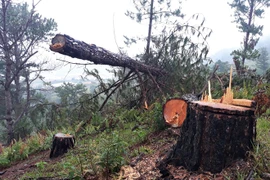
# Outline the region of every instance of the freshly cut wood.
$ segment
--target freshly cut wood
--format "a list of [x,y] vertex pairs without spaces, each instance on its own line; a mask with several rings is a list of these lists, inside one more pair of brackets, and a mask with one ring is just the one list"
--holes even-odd
[[249,150],[251,150],[255,135],[255,120],[254,109],[250,108],[224,104],[211,102],[193,101],[188,104],[187,115],[185,120],[181,128],[179,139],[176,145],[168,158],[163,161],[164,165],[171,164],[178,166],[183,166],[192,171],[200,169],[214,173],[219,173],[221,170],[229,165],[238,158],[245,158],[247,155]]
[[221,98],[220,103],[227,104],[232,104],[233,100],[233,92],[230,88],[226,88],[226,92],[224,94]]
[[255,101],[246,99],[234,99],[233,94],[234,96],[232,89],[231,90],[232,76],[232,66],[230,72],[230,77],[229,86],[226,90],[224,94],[221,98],[222,99],[209,99],[209,97],[211,97],[210,85],[210,81],[208,84],[209,90],[209,95],[207,95],[207,94],[202,97],[202,101],[207,102],[213,102],[218,103],[229,104],[238,106],[242,106],[246,107],[255,108],[256,106],[256,105]]
[[168,73],[156,67],[146,65],[127,56],[114,53],[111,52],[101,47],[99,47],[93,44],[89,44],[82,41],[76,40],[73,38],[67,35],[58,34],[52,39],[52,43],[50,46],[50,50],[57,52],[61,54],[69,56],[73,58],[76,58],[93,62],[95,64],[101,64],[122,67],[126,67],[134,71],[138,71],[147,74],[156,75],[154,76],[160,75],[164,75]]
[[256,108],[256,102],[254,100],[242,99],[233,99],[232,104],[233,105],[239,106],[243,106],[252,108]]
[[[231,103],[230,103],[231,105],[240,106],[254,108],[256,108],[256,102],[254,100],[242,99],[233,99]],[[219,103],[221,102],[221,99],[212,99],[212,102]]]
[[176,99],[171,99],[166,102],[163,107],[163,115],[165,122],[173,127],[180,127],[183,123],[186,118],[187,113],[187,109],[188,105],[187,102],[182,99],[178,98],[174,98]]
[[50,154],[50,158],[54,158],[64,154],[65,153],[67,153],[68,149],[69,149],[73,148],[75,143],[75,139],[73,135],[60,133],[58,133],[54,135],[53,138],[52,148]]

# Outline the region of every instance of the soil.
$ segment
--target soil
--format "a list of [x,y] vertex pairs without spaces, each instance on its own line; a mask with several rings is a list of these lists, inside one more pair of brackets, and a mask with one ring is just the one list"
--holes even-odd
[[[216,174],[212,174],[208,172],[197,171],[195,172],[190,172],[182,167],[176,167],[168,165],[167,169],[168,169],[171,177],[167,177],[161,178],[162,175],[157,167],[157,166],[162,159],[166,157],[176,142],[178,138],[179,133],[179,129],[170,128],[164,131],[151,134],[145,142],[132,147],[132,149],[139,149],[142,145],[144,149],[148,149],[152,152],[147,153],[143,152],[137,156],[132,158],[129,165],[123,166],[118,175],[120,176],[116,179],[136,180],[135,179],[141,180],[166,179],[173,179],[180,180],[184,179],[191,180],[209,180],[213,179],[218,180],[232,179],[236,179],[236,176],[241,168],[241,172],[246,172],[247,176],[245,179],[249,177],[253,173],[252,168],[252,164],[248,161],[240,160],[234,163],[232,166],[225,169],[220,173]],[[20,178],[24,173],[33,171],[36,167],[35,163],[42,161],[47,162],[48,164],[57,162],[61,160],[65,156],[52,159],[49,158],[50,151],[49,150],[41,152],[31,155],[28,159],[18,162],[10,167],[6,169],[0,169],[0,172],[6,172],[2,175],[0,175],[0,179],[6,180],[15,180]],[[101,179],[97,177],[89,176],[88,177],[86,173],[84,179]]]
[[36,163],[43,161],[48,163],[53,163],[58,161],[62,158],[61,157],[52,159],[49,158],[50,150],[46,150],[46,151],[39,152],[31,155],[25,160],[14,163],[13,165],[6,169],[0,169],[1,172],[6,172],[2,175],[0,175],[0,179],[3,180],[16,180],[18,179],[27,172],[29,172],[33,171],[36,167]]

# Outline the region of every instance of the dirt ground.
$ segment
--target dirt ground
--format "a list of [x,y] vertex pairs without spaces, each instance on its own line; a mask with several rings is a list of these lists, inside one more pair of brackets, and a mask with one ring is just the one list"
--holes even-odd
[[47,151],[43,151],[29,156],[26,160],[20,161],[10,167],[6,169],[1,169],[0,172],[6,172],[2,175],[0,175],[0,179],[3,180],[16,180],[20,178],[21,176],[27,172],[30,172],[36,168],[36,163],[42,161],[49,163],[53,163],[60,160],[61,158],[62,157],[51,159],[49,157],[50,152],[48,149]]
[[[171,165],[166,166],[170,176],[162,177],[162,175],[159,168],[157,167],[160,161],[167,156],[169,152],[177,141],[179,132],[179,129],[170,129],[170,128],[162,132],[152,135],[148,137],[148,142],[144,146],[150,148],[154,150],[154,154],[145,155],[143,154],[139,156],[132,159],[130,165],[122,167],[120,173],[120,178],[130,180],[134,179],[143,180],[151,180],[155,179],[159,180],[163,179],[167,180],[171,179],[180,180],[220,180],[237,179],[236,176],[238,175],[239,171],[244,172],[248,175],[243,179],[252,179],[251,176],[253,172],[252,169],[252,165],[249,161],[239,160],[234,163],[229,167],[225,168],[222,172],[217,174],[213,174],[209,172],[205,172],[200,170],[195,172],[191,172],[187,171],[183,166],[175,167]],[[153,140],[151,143],[151,139]]]
[[[135,179],[142,180],[164,179],[189,180],[212,180],[210,179],[221,180],[234,179],[232,174],[237,174],[240,168],[248,174],[252,173],[252,167],[251,163],[241,160],[235,162],[232,166],[225,169],[219,174],[212,174],[208,172],[199,171],[195,172],[190,172],[182,167],[176,167],[169,165],[167,166],[170,176],[162,178],[162,175],[157,167],[159,163],[168,153],[176,142],[179,134],[179,129],[168,129],[158,133],[154,133],[149,136],[147,141],[143,144],[138,145],[133,147],[134,149],[143,146],[148,149],[151,149],[152,153],[146,154],[142,153],[135,157],[131,159],[129,165],[123,166],[120,171],[118,179],[135,180]],[[10,167],[9,168],[0,170],[0,172],[6,172],[2,175],[0,175],[0,179],[7,180],[16,180],[20,178],[24,173],[32,171],[36,168],[36,163],[42,161],[49,163],[47,164],[58,162],[61,158],[50,159],[49,156],[50,151],[48,150],[29,156],[29,158],[23,161],[18,162]],[[85,174],[85,179],[92,179],[94,177],[88,177]],[[95,177],[94,179],[100,179],[102,178]],[[39,178],[40,180],[45,178]]]

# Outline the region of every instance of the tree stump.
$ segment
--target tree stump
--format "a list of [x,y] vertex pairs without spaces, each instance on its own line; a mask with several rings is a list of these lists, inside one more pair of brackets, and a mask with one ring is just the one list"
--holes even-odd
[[176,145],[170,155],[166,160],[166,164],[172,164],[176,166],[183,166],[189,170],[197,170],[200,168],[205,171],[209,171],[213,173],[218,173],[225,167],[231,164],[235,160],[239,158],[245,158],[248,151],[252,149],[252,146],[255,135],[255,124],[256,122],[253,108],[237,106],[212,102],[194,101],[188,103],[187,113],[186,118],[181,128],[180,136]]
[[58,133],[54,135],[53,138],[52,148],[50,154],[50,158],[54,158],[64,154],[65,153],[67,153],[68,149],[74,148],[75,140],[74,136],[73,136],[69,134]]

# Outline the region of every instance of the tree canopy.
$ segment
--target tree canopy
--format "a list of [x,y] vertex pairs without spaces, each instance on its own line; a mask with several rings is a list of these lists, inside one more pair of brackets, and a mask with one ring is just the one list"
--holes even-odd
[[1,73],[2,77],[0,83],[5,95],[5,113],[1,115],[5,119],[9,143],[14,137],[14,127],[18,122],[22,120],[24,115],[30,110],[31,104],[38,100],[32,99],[34,92],[31,88],[31,83],[36,79],[40,77],[40,73],[43,69],[43,65],[47,63],[40,60],[33,60],[34,56],[37,52],[38,47],[49,38],[56,29],[57,25],[53,19],[44,18],[35,11],[36,4],[32,4],[32,8],[26,3],[15,3],[9,0],[1,0],[0,13],[0,47],[1,63],[3,66]]

